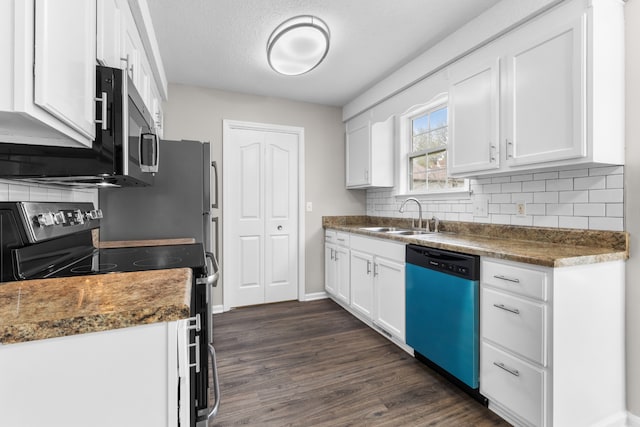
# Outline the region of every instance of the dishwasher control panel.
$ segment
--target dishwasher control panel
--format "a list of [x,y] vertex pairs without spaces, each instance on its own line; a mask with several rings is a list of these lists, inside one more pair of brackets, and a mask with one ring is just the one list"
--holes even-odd
[[455,252],[409,244],[406,250],[406,262],[412,264],[471,280],[479,280],[479,258],[478,256],[459,253]]

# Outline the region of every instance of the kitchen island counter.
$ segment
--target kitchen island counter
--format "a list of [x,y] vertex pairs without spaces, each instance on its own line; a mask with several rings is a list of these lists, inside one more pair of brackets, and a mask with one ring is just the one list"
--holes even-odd
[[362,229],[366,227],[379,226],[411,228],[411,220],[404,219],[361,216],[345,216],[341,217],[323,217],[323,227],[332,229],[429,247],[549,267],[563,267],[629,259],[629,237],[627,232],[562,229],[441,221],[439,233],[430,233],[419,236],[406,236]]
[[169,322],[190,317],[192,270],[188,268],[174,269],[105,274],[8,282],[0,284],[0,343],[7,344],[123,328],[159,322]]

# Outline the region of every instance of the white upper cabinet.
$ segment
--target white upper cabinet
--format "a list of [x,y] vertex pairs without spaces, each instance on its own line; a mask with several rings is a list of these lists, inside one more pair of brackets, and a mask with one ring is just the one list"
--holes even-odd
[[382,122],[371,123],[370,114],[365,114],[347,122],[346,139],[346,188],[393,187],[393,167],[394,155],[393,151],[394,125],[394,115]]
[[96,56],[97,62],[101,65],[116,68],[122,68],[121,57],[121,44],[123,27],[122,22],[123,16],[121,8],[118,0],[97,0],[97,33]]
[[63,2],[51,0],[17,0],[0,2],[0,26],[1,30],[0,55],[0,112],[0,141],[5,142],[83,147],[90,146],[95,134],[95,47],[96,37],[95,2],[80,0],[71,0]]
[[550,16],[542,22],[536,22],[523,29],[514,42],[517,46],[505,59],[507,82],[505,101],[507,116],[504,121],[507,164],[513,166],[548,162],[569,159],[583,158],[587,156],[587,147],[585,127],[586,87],[586,42],[585,38],[586,16],[582,13],[579,17],[567,19],[561,16]]
[[95,86],[95,38],[90,36],[96,34],[96,15],[95,2],[82,0],[72,0],[61,2],[53,0],[35,0],[35,53],[34,76],[34,102],[39,106],[90,140],[95,139],[95,105],[94,100]]
[[584,164],[624,164],[624,26],[623,3],[615,0],[573,0],[562,4],[453,65],[450,69],[451,152],[450,168],[453,176],[462,177]]
[[449,89],[449,124],[450,140],[456,143],[449,146],[448,167],[452,174],[464,173],[495,169],[500,166],[499,153],[499,111],[500,59],[496,58],[478,60],[476,55],[462,61],[451,70],[450,78],[451,82]]

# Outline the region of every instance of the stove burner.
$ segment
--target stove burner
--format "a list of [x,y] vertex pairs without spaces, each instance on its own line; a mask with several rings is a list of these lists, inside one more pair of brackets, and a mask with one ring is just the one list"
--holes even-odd
[[136,261],[132,264],[139,267],[164,267],[176,264],[181,262],[183,258],[175,257],[164,257],[160,258],[148,258]]
[[92,265],[88,264],[82,265],[75,267],[70,270],[73,273],[97,273],[101,272],[110,271],[116,268],[118,264],[107,263],[109,264],[100,264],[96,270]]

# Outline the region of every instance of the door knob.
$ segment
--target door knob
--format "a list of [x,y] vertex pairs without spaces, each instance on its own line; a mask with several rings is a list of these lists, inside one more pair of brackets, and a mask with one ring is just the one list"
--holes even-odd
[[280,224],[277,228],[278,231],[279,229],[279,231],[283,229],[283,228]]

